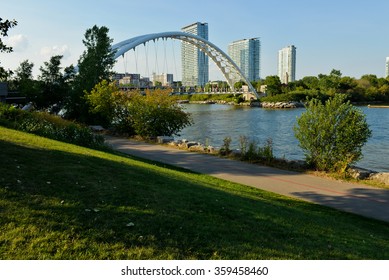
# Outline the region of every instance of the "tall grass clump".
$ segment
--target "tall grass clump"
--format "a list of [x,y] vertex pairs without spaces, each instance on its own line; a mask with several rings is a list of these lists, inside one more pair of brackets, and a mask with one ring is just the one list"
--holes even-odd
[[268,163],[272,162],[274,158],[273,149],[273,143],[271,138],[267,139],[265,144],[261,146],[256,140],[251,140],[246,136],[240,136],[240,154],[241,160],[251,162],[264,162]]

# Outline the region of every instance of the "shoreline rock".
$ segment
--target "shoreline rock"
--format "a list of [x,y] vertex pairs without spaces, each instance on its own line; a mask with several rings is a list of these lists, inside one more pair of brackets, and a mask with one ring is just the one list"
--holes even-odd
[[[189,141],[186,139],[176,140],[172,137],[160,136],[157,138],[159,143],[161,143],[181,149],[186,149],[190,151],[197,152],[203,152],[213,154],[217,153],[220,150],[212,146],[206,146],[199,142],[193,141]],[[360,180],[370,180],[379,182],[389,186],[389,172],[379,172],[355,166],[351,166],[347,171],[350,176],[355,179]],[[305,161],[299,160],[285,160],[285,164],[286,163],[297,168],[302,168],[306,165]],[[240,152],[239,150],[232,150],[231,152],[237,156],[239,156]]]
[[260,107],[265,108],[280,109],[297,108],[301,108],[305,107],[304,103],[295,101],[288,101],[286,102],[264,102],[260,103]]

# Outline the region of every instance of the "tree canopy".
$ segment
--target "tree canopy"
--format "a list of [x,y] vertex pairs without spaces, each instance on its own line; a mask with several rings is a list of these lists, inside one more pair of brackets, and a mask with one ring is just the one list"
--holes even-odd
[[[4,22],[2,18],[0,18],[0,53],[5,52],[5,53],[9,53],[12,52],[12,47],[5,45],[2,39],[2,37],[8,36],[8,33],[9,29],[14,27],[17,25],[17,21],[15,20],[5,20]],[[0,80],[8,77],[11,73],[7,72],[4,68],[0,66]]]
[[67,103],[68,117],[74,118],[84,122],[89,122],[93,121],[93,116],[91,116],[86,101],[84,97],[86,92],[90,92],[93,88],[96,85],[103,80],[110,80],[112,73],[112,69],[114,65],[114,53],[111,48],[111,45],[113,41],[108,35],[109,30],[106,26],[100,27],[95,25],[85,32],[85,39],[82,41],[86,48],[78,62],[78,74],[74,76],[73,91],[68,103]]

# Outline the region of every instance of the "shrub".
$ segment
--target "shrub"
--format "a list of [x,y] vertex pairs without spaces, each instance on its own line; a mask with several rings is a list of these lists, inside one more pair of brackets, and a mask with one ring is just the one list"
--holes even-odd
[[350,102],[345,102],[345,96],[337,93],[334,97],[328,100],[323,104],[317,99],[313,99],[308,102],[307,109],[298,119],[294,129],[296,138],[300,141],[300,146],[304,151],[307,162],[318,170],[339,172],[343,174],[349,165],[361,159],[363,146],[371,135],[371,131],[366,123],[365,116],[360,110],[350,104]]
[[177,102],[176,98],[169,96],[169,91],[156,89],[152,91],[148,90],[146,92],[146,97],[139,94],[134,94],[126,109],[128,110],[135,133],[143,137],[150,138],[158,136],[168,136],[177,135],[185,127],[191,124],[190,114],[184,112]]
[[178,134],[183,128],[191,124],[190,115],[184,112],[177,102],[177,98],[169,95],[171,90],[165,90],[157,89],[152,91],[147,90],[145,96],[138,90],[128,92],[120,91],[114,84],[103,81],[94,87],[91,92],[86,95],[89,104],[91,105],[90,112],[101,114],[107,121],[111,125],[120,132],[124,132],[132,135],[136,134],[142,137],[151,138],[158,136],[170,136]]
[[92,148],[105,148],[103,136],[93,134],[89,128],[73,122],[62,119],[60,117],[41,112],[28,112],[6,105],[0,105],[0,124],[14,129],[34,134],[56,140]]

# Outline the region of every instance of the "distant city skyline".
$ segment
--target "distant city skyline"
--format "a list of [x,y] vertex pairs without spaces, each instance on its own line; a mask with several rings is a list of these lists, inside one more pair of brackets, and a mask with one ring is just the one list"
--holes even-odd
[[[40,74],[39,67],[53,55],[63,55],[61,66],[76,65],[85,48],[82,42],[86,30],[94,25],[108,27],[110,36],[115,43],[140,35],[168,31],[179,31],[181,27],[192,22],[207,22],[211,27],[208,40],[226,52],[229,43],[240,38],[261,37],[261,76],[277,75],[278,50],[289,43],[298,46],[298,68],[296,80],[306,76],[316,76],[320,74],[329,74],[332,69],[340,70],[343,75],[358,78],[365,74],[372,74],[382,77],[386,75],[385,61],[389,54],[389,36],[385,35],[382,25],[389,9],[389,0],[373,0],[368,2],[360,0],[331,0],[323,1],[297,0],[262,1],[242,0],[238,2],[232,0],[218,1],[199,0],[191,1],[165,0],[133,1],[118,0],[112,6],[112,12],[107,13],[107,3],[103,1],[41,1],[16,0],[2,2],[2,19],[17,19],[18,25],[10,30],[4,42],[14,48],[14,53],[0,53],[0,64],[6,69],[14,70],[26,59],[34,63],[34,77]],[[209,71],[209,80],[223,79],[223,75],[214,64],[210,62]],[[120,57],[114,69],[123,73],[123,61]],[[135,72],[135,64],[128,62],[127,72]],[[242,15],[239,20],[231,21],[231,15],[238,13]],[[177,73],[181,74],[181,65],[177,65]],[[139,59],[139,67],[145,62]],[[169,65],[169,69],[174,69],[175,65]],[[168,62],[173,61],[171,53]],[[154,69],[157,73],[164,69]],[[179,54],[178,46],[175,55]],[[150,66],[154,62],[150,59]]]

